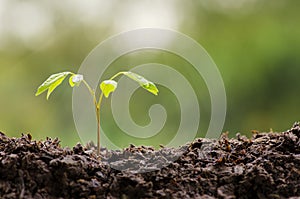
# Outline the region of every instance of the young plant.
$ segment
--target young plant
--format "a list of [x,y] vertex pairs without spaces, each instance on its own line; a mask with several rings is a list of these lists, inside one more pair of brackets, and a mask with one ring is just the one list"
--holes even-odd
[[95,90],[91,88],[89,84],[84,80],[83,75],[70,72],[62,72],[55,74],[53,74],[45,81],[39,86],[35,95],[37,96],[41,94],[47,90],[47,101],[50,95],[64,80],[70,74],[69,81],[70,87],[79,86],[81,82],[86,86],[90,93],[93,99],[97,121],[97,156],[100,152],[100,116],[101,104],[103,97],[109,98],[110,93],[114,92],[117,87],[117,83],[114,79],[120,75],[124,75],[137,82],[143,88],[156,96],[159,92],[155,84],[141,76],[132,72],[127,71],[119,72],[107,80],[102,81],[99,86],[101,91],[98,99],[97,99]]

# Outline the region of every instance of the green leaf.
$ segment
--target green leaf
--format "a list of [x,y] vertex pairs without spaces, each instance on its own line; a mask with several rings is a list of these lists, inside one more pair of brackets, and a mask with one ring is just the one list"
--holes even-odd
[[158,95],[159,90],[157,88],[155,84],[151,82],[147,83],[149,84],[145,84],[141,85],[143,88],[155,95]]
[[35,95],[37,96],[41,94],[47,90],[48,90],[47,95],[47,99],[48,99],[50,95],[54,90],[55,88],[61,84],[66,77],[68,75],[73,73],[70,72],[60,72],[62,73],[53,74],[45,81],[39,87]]
[[159,91],[156,86],[153,82],[149,81],[143,77],[135,73],[131,72],[124,72],[123,74],[135,81],[139,83],[141,87],[142,87],[148,91],[155,95],[157,95]]
[[80,84],[83,80],[83,75],[77,74],[72,74],[74,75],[70,76],[69,81],[69,83],[71,87],[77,86],[81,85]]
[[105,80],[100,84],[100,88],[106,98],[108,98],[110,93],[114,92],[117,87],[117,82],[113,80]]

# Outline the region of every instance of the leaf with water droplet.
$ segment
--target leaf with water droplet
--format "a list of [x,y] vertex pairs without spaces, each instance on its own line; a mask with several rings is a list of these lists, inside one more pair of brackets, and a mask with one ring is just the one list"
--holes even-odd
[[159,90],[158,90],[156,86],[153,82],[149,81],[142,76],[132,72],[124,72],[123,74],[135,81],[139,83],[141,87],[145,89],[155,95],[158,95]]
[[83,75],[77,74],[72,74],[74,75],[70,76],[69,81],[69,83],[71,87],[77,86],[81,85],[80,84],[83,80]]
[[105,80],[100,84],[100,88],[106,98],[108,98],[110,93],[114,92],[117,87],[117,82],[113,80]]
[[50,94],[54,91],[56,87],[60,85],[67,76],[68,75],[73,73],[70,72],[62,72],[60,73],[52,74],[49,78],[40,85],[35,95],[37,96],[41,94],[47,90],[48,90],[47,95],[47,99],[49,98]]

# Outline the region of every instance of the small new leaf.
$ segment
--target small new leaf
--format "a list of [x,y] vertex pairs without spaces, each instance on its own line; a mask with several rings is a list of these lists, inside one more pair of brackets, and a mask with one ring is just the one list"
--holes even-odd
[[108,98],[110,93],[114,92],[117,87],[117,82],[113,80],[105,80],[100,84],[100,88],[106,98]]
[[157,88],[154,83],[150,82],[147,83],[149,84],[145,84],[141,85],[143,88],[155,95],[158,95],[159,90]]
[[124,72],[123,74],[135,81],[139,83],[141,87],[142,87],[148,91],[155,95],[157,95],[159,91],[156,86],[153,82],[149,81],[143,77],[139,75],[132,72]]
[[74,75],[70,76],[69,81],[69,83],[71,87],[77,86],[81,85],[80,84],[83,80],[83,75],[77,74],[72,74]]
[[35,95],[37,96],[41,94],[47,90],[48,90],[47,95],[47,100],[52,92],[54,91],[56,87],[60,85],[67,76],[68,75],[72,73],[70,72],[63,72],[55,74],[54,74],[50,76],[47,80],[42,83],[37,90],[36,94]]

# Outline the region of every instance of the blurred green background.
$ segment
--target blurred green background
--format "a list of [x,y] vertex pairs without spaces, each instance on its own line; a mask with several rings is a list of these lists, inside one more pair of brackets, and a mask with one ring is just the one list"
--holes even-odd
[[[272,128],[274,132],[288,129],[295,121],[299,120],[300,82],[299,84],[300,66],[300,1],[290,0],[280,0],[276,1],[266,0],[212,0],[208,1],[196,0],[185,1],[175,0],[134,0],[130,1],[114,0],[87,1],[77,0],[60,1],[30,0],[26,1],[8,0],[1,0],[0,6],[0,130],[11,136],[18,136],[22,133],[30,132],[35,139],[43,139],[47,136],[52,137],[58,137],[62,140],[62,144],[71,146],[80,141],[76,131],[72,115],[72,91],[66,83],[53,93],[50,100],[46,101],[45,96],[35,97],[36,88],[52,73],[68,70],[76,72],[85,58],[92,49],[102,41],[113,35],[124,31],[144,27],[152,27],[165,28],[177,30],[193,38],[205,48],[217,65],[223,78],[227,95],[227,115],[223,131],[229,131],[232,136],[237,132],[248,135],[251,130],[268,131]],[[145,51],[120,58],[115,64],[122,65],[146,63],[156,58],[163,63],[176,65],[181,63],[177,57],[171,55]],[[201,111],[205,118],[209,118],[209,95],[205,91],[202,97],[208,100],[202,104]],[[204,118],[200,123],[206,128],[209,120]],[[193,72],[188,78],[193,81]],[[103,128],[110,128],[108,124]],[[200,90],[204,85],[199,85]],[[163,99],[168,102],[173,100]]]

